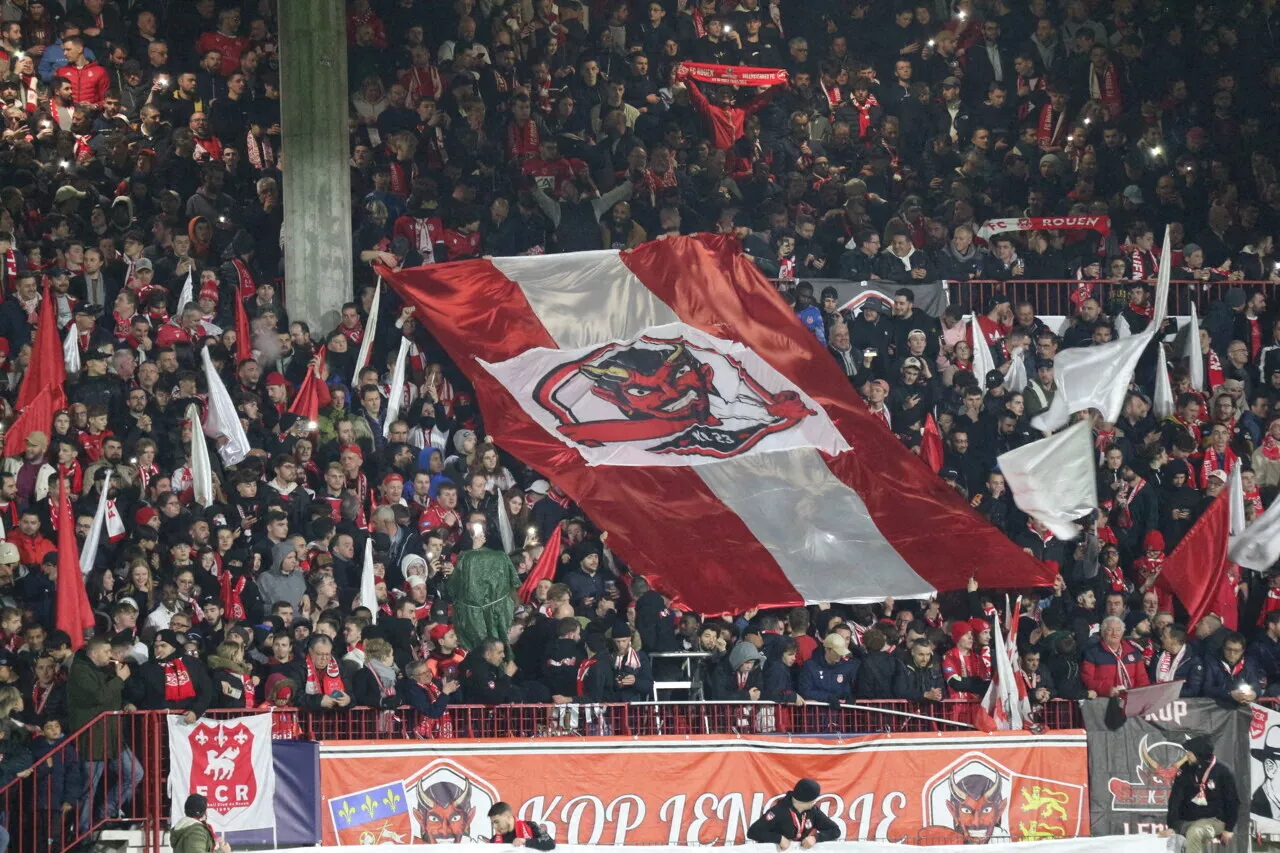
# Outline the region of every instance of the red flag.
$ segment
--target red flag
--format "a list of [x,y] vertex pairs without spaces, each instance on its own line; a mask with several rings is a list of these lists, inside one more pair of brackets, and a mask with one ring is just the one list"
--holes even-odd
[[379,273],[400,293],[471,381],[496,442],[526,464],[549,475],[595,522],[610,531],[610,546],[631,568],[703,613],[824,601],[869,601],[962,588],[971,574],[992,589],[1050,584],[1053,576],[975,512],[874,420],[835,363],[730,236],[702,234],[654,241],[631,251],[491,258]]
[[[32,352],[29,370],[21,383],[15,407],[21,412],[48,388],[55,386],[61,388],[66,378],[62,342],[57,325],[57,315],[50,288],[46,288],[39,310],[39,320],[32,344]],[[47,422],[39,428],[47,430],[49,426]]]
[[944,457],[944,451],[941,436],[932,414],[927,414],[925,420],[921,443],[921,459],[936,473],[941,469]]
[[288,411],[309,422],[317,422],[319,409],[331,402],[331,395],[325,382],[320,376],[324,367],[328,348],[321,346],[315,367],[308,370]]
[[79,554],[65,480],[59,490],[58,507],[58,560],[55,603],[56,613],[55,626],[70,637],[73,651],[77,651],[83,646],[86,632],[94,628],[93,612],[87,595],[79,562]]
[[237,351],[236,355],[237,365],[247,359],[253,358],[250,325],[244,305],[244,301],[237,295],[235,299],[235,322],[237,338]]
[[1237,624],[1236,584],[1231,577],[1233,567],[1227,559],[1230,518],[1229,502],[1225,492],[1216,498],[1164,562],[1161,574],[1188,612],[1188,626],[1193,627],[1204,614],[1212,612],[1218,615],[1226,626],[1235,631]]
[[33,402],[23,408],[5,436],[4,451],[5,456],[20,456],[24,451],[26,439],[31,432],[38,430],[44,432],[47,438],[50,434],[53,417],[57,410],[66,407],[65,391],[62,385],[46,386],[45,392],[36,396]]
[[529,604],[538,583],[544,579],[550,580],[554,578],[561,551],[561,524],[557,524],[535,566],[531,569],[519,591],[520,600],[525,604]]

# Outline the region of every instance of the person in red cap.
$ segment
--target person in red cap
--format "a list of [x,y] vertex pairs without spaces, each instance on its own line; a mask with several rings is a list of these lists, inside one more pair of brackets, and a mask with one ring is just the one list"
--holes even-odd
[[990,679],[992,670],[991,625],[985,617],[975,617],[968,620],[974,636],[974,652],[982,661],[984,670],[980,673],[981,677]]
[[160,528],[160,520],[159,513],[153,507],[144,505],[135,511],[135,524],[140,527],[143,526],[149,526],[158,531]]
[[271,372],[267,376],[265,381],[269,406],[274,409],[275,417],[272,422],[278,421],[279,417],[285,414],[288,410],[291,387],[287,379],[280,372]]
[[1154,589],[1159,598],[1158,610],[1172,610],[1172,593],[1167,584],[1160,579],[1165,559],[1165,539],[1160,531],[1150,531],[1145,534],[1143,541],[1144,555],[1134,562],[1134,567],[1142,581],[1141,586],[1142,593]]
[[457,636],[451,624],[439,623],[429,629],[429,638],[435,646],[428,657],[427,666],[433,678],[438,679],[446,677],[457,679],[457,668],[465,659],[468,652],[459,646]]
[[951,635],[955,646],[944,655],[942,665],[943,677],[947,685],[949,698],[980,699],[985,695],[989,682],[984,676],[985,668],[979,655],[974,652],[975,640],[972,626],[968,620],[961,620],[954,623],[951,628]]

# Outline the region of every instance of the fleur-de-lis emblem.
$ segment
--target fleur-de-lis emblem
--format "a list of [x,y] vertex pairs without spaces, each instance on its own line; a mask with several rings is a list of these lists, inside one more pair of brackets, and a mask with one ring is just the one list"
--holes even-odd
[[386,804],[389,810],[394,813],[399,802],[403,798],[392,789],[388,788],[385,796],[381,801]]
[[345,822],[349,824],[353,816],[357,813],[349,801],[344,803],[342,809],[339,810],[338,814]]
[[373,799],[370,795],[366,794],[364,801],[361,806],[361,809],[367,812],[372,818],[377,810],[377,801]]

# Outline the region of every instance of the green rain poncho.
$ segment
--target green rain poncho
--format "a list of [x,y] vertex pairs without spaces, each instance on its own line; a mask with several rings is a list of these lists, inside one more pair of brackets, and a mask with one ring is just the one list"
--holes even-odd
[[447,579],[447,588],[454,605],[454,628],[461,646],[468,650],[476,649],[482,640],[491,636],[507,643],[508,630],[514,617],[514,601],[510,594],[521,585],[514,566],[507,554],[488,548],[462,552],[455,570]]

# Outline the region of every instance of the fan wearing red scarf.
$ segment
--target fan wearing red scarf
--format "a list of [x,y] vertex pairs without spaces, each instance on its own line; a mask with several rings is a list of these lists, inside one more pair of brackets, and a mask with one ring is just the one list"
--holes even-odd
[[1130,688],[1147,686],[1149,682],[1142,648],[1134,642],[1124,639],[1125,629],[1123,620],[1114,616],[1108,616],[1102,622],[1100,632],[1100,643],[1087,645],[1082,654],[1081,679],[1085,688],[1100,697],[1114,696]]
[[141,685],[141,695],[136,703],[139,710],[166,710],[183,712],[184,723],[191,724],[209,708],[213,699],[212,683],[204,665],[194,658],[186,656],[175,632],[167,629],[158,632],[154,641],[152,657],[138,669]]
[[297,697],[299,706],[311,711],[345,709],[353,703],[351,688],[341,673],[337,659],[333,656],[333,644],[330,638],[322,634],[311,636],[308,646],[308,652],[302,662],[304,673],[304,691]]

